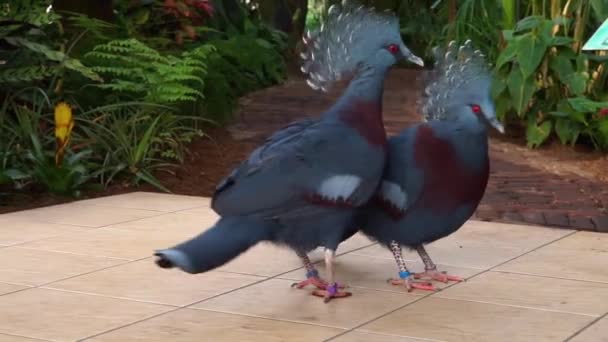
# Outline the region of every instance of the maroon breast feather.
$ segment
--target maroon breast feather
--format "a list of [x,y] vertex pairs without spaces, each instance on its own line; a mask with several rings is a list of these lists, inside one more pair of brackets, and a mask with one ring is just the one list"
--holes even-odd
[[464,164],[449,141],[438,138],[429,125],[422,125],[418,128],[414,144],[414,163],[424,171],[424,183],[421,195],[413,206],[442,211],[454,210],[464,204],[478,203],[484,194],[489,175],[489,162],[486,157],[482,166],[476,170]]

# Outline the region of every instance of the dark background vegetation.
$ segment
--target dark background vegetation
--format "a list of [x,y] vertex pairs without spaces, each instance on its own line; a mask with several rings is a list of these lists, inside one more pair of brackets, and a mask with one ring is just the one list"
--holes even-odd
[[[85,190],[102,190],[116,182],[132,184],[147,183],[166,191],[155,175],[158,170],[168,170],[183,162],[191,142],[204,137],[211,127],[221,126],[230,122],[239,97],[249,92],[284,82],[290,66],[296,65],[300,39],[305,29],[316,29],[333,0],[129,0],[73,1],[16,0],[0,2],[0,197],[8,198],[18,192],[48,193],[77,197]],[[488,56],[496,75],[494,94],[500,118],[515,129],[521,129],[529,147],[538,147],[550,139],[557,139],[564,144],[586,144],[598,150],[608,150],[607,52],[586,52],[581,50],[582,45],[608,16],[608,2],[600,0],[368,0],[362,4],[393,11],[400,17],[403,40],[432,66],[432,46],[469,39]],[[59,163],[55,157],[58,147],[55,135],[54,108],[61,101],[71,106],[75,124],[63,159]]]

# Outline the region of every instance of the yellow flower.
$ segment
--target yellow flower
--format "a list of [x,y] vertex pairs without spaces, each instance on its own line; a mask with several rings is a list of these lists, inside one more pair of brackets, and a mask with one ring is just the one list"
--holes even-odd
[[69,142],[71,134],[74,124],[71,107],[65,102],[59,102],[55,107],[54,115],[55,121],[55,134],[56,138],[57,146],[55,157],[56,165],[61,165],[63,158],[64,152]]

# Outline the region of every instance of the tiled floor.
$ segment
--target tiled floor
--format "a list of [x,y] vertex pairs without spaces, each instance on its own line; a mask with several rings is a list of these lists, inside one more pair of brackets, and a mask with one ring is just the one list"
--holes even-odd
[[[386,342],[411,341],[608,341],[608,235],[470,221],[456,234],[430,245],[428,250],[443,270],[468,278],[466,282],[458,284],[436,284],[444,290],[432,294],[423,292],[408,293],[402,288],[387,284],[386,279],[395,275],[394,261],[388,251],[358,235],[340,246],[337,273],[340,280],[349,284],[353,297],[324,304],[307,290],[292,289],[290,285],[304,276],[300,263],[292,252],[267,244],[258,245],[223,267],[202,275],[191,275],[173,270],[163,270],[155,266],[151,254],[154,249],[167,247],[195,235],[215,221],[208,199],[147,193],[133,193],[10,214],[0,215],[0,341],[293,341]],[[412,268],[420,270],[422,266],[414,252],[405,254]],[[323,259],[320,250],[312,253],[314,262]]]

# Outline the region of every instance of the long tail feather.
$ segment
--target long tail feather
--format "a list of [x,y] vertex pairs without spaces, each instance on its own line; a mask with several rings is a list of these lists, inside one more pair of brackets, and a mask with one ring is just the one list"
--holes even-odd
[[172,268],[177,267],[186,272],[194,274],[208,271],[218,267],[230,261],[260,241],[268,239],[271,233],[270,227],[262,222],[252,220],[241,217],[231,217],[220,219],[213,227],[190,240],[186,241],[171,248],[156,251],[155,255],[159,257],[155,263],[162,268]]

